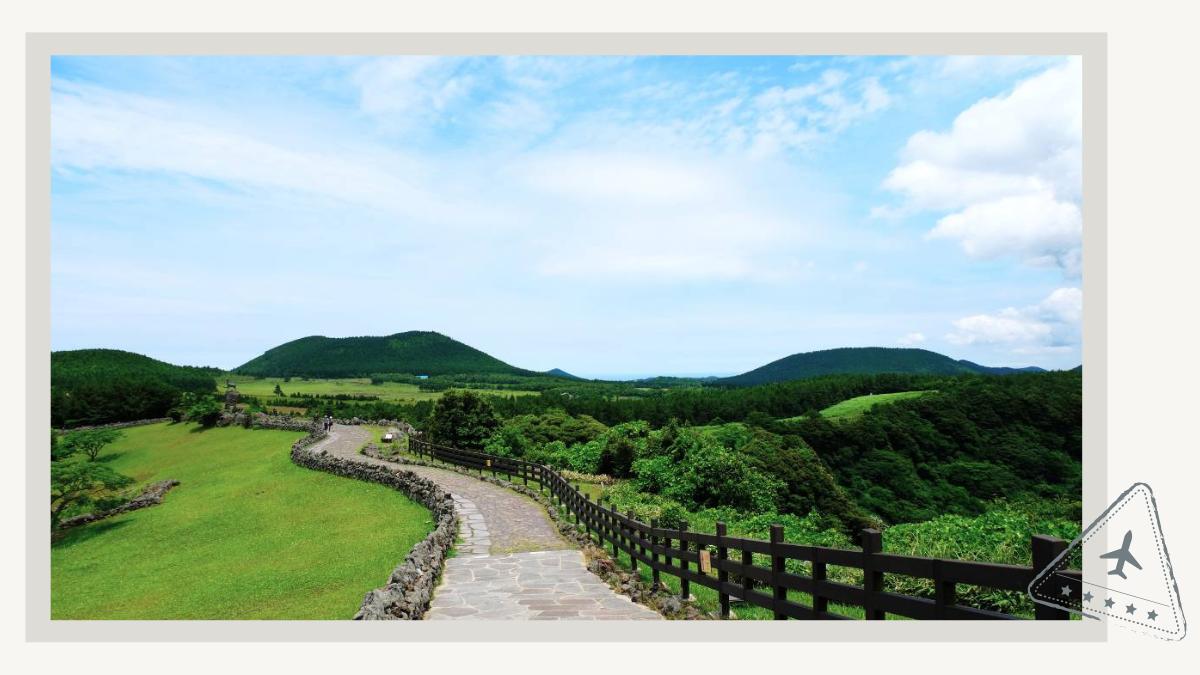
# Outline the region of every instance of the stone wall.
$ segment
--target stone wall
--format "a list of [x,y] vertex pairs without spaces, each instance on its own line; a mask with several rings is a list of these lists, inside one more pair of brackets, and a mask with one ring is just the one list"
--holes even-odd
[[123,513],[136,510],[161,503],[166,492],[179,484],[178,480],[170,479],[151,484],[138,496],[128,502],[112,509],[99,512],[84,514],[63,520],[59,525],[60,530],[92,522]]
[[400,491],[431,510],[436,527],[425,539],[415,545],[403,561],[393,571],[384,586],[367,593],[354,620],[421,619],[428,608],[447,553],[453,544],[458,531],[458,519],[451,496],[434,483],[409,471],[388,468],[335,457],[311,446],[327,436],[323,431],[318,431],[297,441],[292,447],[291,460],[301,466],[342,476],[384,485]]
[[70,432],[100,429],[119,429],[171,421],[170,418],[165,417],[163,418],[153,418],[133,421],[112,423],[108,424],[84,426],[60,429],[59,431],[66,432]]

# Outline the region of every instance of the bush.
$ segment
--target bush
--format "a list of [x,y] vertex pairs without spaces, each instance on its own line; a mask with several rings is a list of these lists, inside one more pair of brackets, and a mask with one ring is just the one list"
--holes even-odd
[[187,420],[200,424],[203,428],[210,428],[216,425],[220,419],[222,412],[222,407],[215,400],[209,399],[204,399],[192,405],[187,412]]
[[435,442],[454,447],[473,450],[481,450],[500,424],[491,405],[487,400],[471,391],[449,390],[435,403],[429,424],[429,432]]

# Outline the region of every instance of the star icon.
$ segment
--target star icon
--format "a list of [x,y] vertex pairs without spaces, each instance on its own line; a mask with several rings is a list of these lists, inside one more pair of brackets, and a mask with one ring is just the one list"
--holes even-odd
[[1106,608],[1110,608],[1114,606],[1114,602],[1112,598],[1107,598],[1104,603]]
[[1089,591],[1083,595],[1083,600],[1086,602],[1090,603],[1093,598],[1093,594]]
[[1153,621],[1156,620],[1157,616],[1157,612],[1154,610],[1150,610],[1147,615],[1148,619]]
[[1132,603],[1126,606],[1126,613],[1129,614],[1134,614],[1136,610],[1136,608]]
[[1068,597],[1071,595],[1071,589],[1069,585],[1064,585],[1061,589],[1061,595]]

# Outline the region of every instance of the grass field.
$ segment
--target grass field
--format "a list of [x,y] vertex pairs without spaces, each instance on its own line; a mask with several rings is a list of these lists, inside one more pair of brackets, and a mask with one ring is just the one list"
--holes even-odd
[[[924,390],[861,396],[845,400],[821,410],[819,414],[828,419],[852,419],[859,416],[876,405],[891,403],[901,400],[918,397],[931,392]],[[794,420],[799,418],[788,418]]]
[[[235,382],[239,391],[244,394],[264,398],[274,397],[274,388],[278,384],[284,393],[290,395],[296,394],[334,396],[339,395],[358,395],[375,396],[384,401],[406,403],[439,399],[442,392],[423,391],[415,384],[388,382],[373,385],[369,378],[323,379],[302,380],[296,377],[285,383],[282,378],[258,378],[236,375],[218,379],[222,387],[226,380]],[[496,395],[534,395],[539,392],[519,390],[498,390],[474,389],[478,393]]]
[[165,503],[67,531],[52,547],[52,619],[350,619],[367,591],[384,584],[392,568],[433,528],[429,511],[389,488],[301,468],[289,462],[289,447],[300,433],[223,427],[202,431],[192,424],[158,424],[127,429],[101,460],[142,483],[173,477],[182,483],[166,495]]

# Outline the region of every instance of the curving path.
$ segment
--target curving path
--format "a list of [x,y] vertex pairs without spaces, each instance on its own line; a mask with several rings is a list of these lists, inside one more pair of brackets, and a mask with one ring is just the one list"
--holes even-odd
[[[661,619],[659,614],[612,590],[606,583],[586,569],[582,554],[558,534],[542,505],[515,492],[450,470],[408,464],[403,467],[436,483],[452,494],[460,517],[460,543],[456,548],[456,556],[447,560],[443,576],[424,619],[519,619],[550,620]],[[359,450],[371,437],[363,428],[336,424],[328,438],[314,446],[343,459],[395,469],[397,464],[361,455]]]

